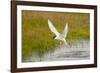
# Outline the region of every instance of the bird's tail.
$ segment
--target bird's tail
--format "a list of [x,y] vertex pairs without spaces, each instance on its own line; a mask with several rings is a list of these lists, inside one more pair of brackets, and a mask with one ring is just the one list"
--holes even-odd
[[69,46],[65,39],[63,41],[66,46],[69,47]]

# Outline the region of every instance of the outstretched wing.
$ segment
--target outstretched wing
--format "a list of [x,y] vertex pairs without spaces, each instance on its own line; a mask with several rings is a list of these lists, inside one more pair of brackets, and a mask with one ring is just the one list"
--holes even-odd
[[65,37],[63,38],[66,38],[68,31],[68,24],[66,24],[63,32],[62,31],[62,35]]
[[53,25],[51,21],[48,19],[48,25],[50,29],[56,36],[60,34],[59,33]]

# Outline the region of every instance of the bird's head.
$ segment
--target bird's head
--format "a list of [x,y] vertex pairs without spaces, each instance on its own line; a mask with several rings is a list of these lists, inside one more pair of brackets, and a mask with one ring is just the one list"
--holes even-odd
[[57,36],[53,36],[53,39],[57,38],[55,37]]

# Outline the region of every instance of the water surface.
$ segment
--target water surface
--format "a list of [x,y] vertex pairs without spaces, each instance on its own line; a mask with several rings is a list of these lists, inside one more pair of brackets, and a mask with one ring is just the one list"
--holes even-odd
[[80,40],[82,41],[76,41],[72,43],[71,43],[70,47],[68,47],[64,44],[61,45],[57,47],[52,51],[50,51],[46,52],[43,56],[39,55],[39,53],[37,52],[33,52],[33,54],[32,55],[27,57],[24,61],[25,62],[32,62],[47,61],[57,61],[72,60],[85,60],[90,58],[90,45],[89,41],[85,40]]

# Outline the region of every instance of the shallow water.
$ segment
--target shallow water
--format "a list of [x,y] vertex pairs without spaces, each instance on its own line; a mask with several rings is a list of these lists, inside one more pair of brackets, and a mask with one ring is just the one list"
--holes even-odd
[[46,52],[43,56],[39,56],[39,54],[35,52],[32,54],[33,55],[28,57],[23,61],[26,62],[32,62],[47,61],[58,61],[63,60],[61,61],[66,60],[83,60],[91,58],[90,57],[90,45],[89,41],[85,40],[81,40],[83,41],[79,41],[71,43],[70,47],[68,47],[64,44],[61,45],[57,47],[52,51]]

